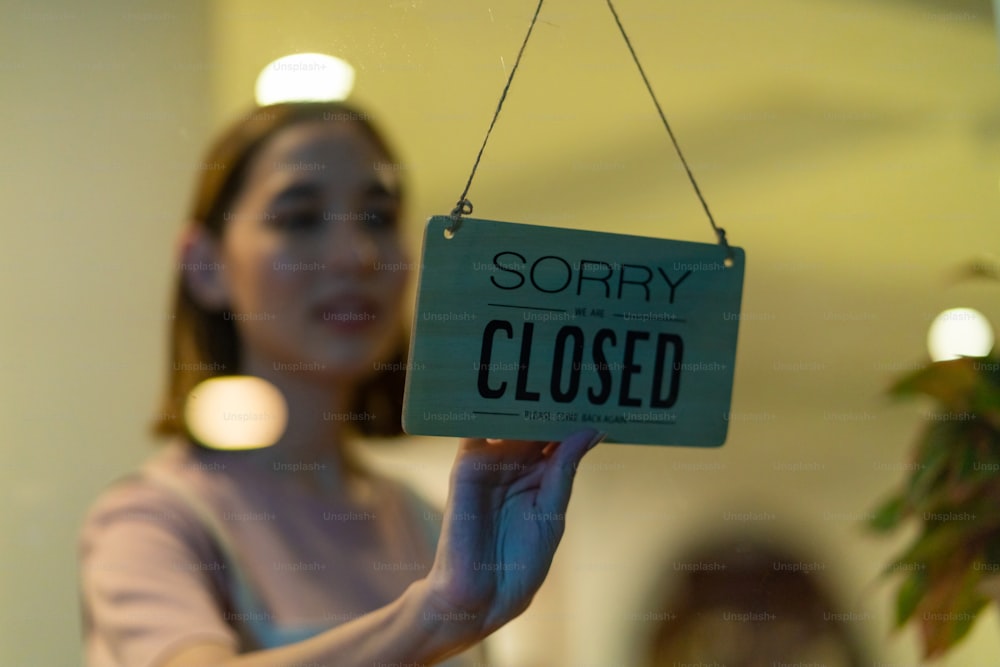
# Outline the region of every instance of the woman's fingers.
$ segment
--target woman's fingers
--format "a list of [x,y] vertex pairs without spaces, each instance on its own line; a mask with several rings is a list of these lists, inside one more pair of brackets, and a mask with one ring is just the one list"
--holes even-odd
[[[486,451],[499,454],[520,455],[529,454],[533,457],[537,454],[548,457],[556,456],[557,460],[562,459],[579,460],[588,450],[599,442],[606,434],[591,428],[586,428],[572,434],[562,441],[542,441],[514,440],[498,438],[467,438],[462,440],[462,448],[466,451]],[[555,453],[562,450],[561,454]]]
[[[568,501],[576,468],[584,455],[606,435],[592,428],[586,428],[572,434],[562,441],[552,442],[487,438],[463,439],[461,450],[479,462],[472,467],[477,470],[501,470],[500,465],[521,466],[521,482],[532,478],[541,487],[545,496],[538,499],[539,504],[549,505],[556,503],[553,507],[565,506]],[[489,467],[484,466],[484,461],[491,461]],[[516,466],[509,470],[518,470]]]
[[482,460],[517,462],[530,465],[542,459],[544,455],[545,448],[548,443],[541,441],[515,440],[483,438],[477,439],[463,439],[460,451],[460,456],[464,453]]
[[486,446],[497,446],[499,445],[532,448],[543,448],[547,443],[545,441],[514,440],[498,438],[485,438]]
[[599,432],[594,429],[585,429],[575,433],[559,443],[552,454],[543,477],[537,500],[538,505],[546,511],[557,513],[563,513],[568,505],[576,470],[583,456],[606,436],[606,432]]

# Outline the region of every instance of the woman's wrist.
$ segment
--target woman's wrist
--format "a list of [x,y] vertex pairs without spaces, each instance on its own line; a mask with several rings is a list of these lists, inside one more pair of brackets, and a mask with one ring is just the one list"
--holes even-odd
[[425,578],[413,583],[404,594],[405,605],[416,615],[418,624],[424,634],[431,642],[432,652],[445,651],[448,656],[458,653],[485,639],[482,625],[483,615],[474,611],[458,609],[449,604],[434,591],[429,580]]

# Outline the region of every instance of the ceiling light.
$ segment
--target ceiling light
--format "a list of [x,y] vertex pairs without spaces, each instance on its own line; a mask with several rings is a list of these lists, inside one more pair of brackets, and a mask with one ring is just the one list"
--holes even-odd
[[346,99],[352,90],[355,76],[354,68],[344,60],[320,53],[298,53],[285,56],[274,61],[263,68],[256,81],[255,94],[258,104],[265,105],[293,101],[340,101]]

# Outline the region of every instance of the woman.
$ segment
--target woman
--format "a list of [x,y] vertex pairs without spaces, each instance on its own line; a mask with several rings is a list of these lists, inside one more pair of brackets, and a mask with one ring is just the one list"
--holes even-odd
[[[167,402],[157,430],[171,441],[135,475],[108,489],[89,512],[80,540],[86,650],[90,667],[270,667],[300,665],[438,664],[472,647],[525,609],[544,579],[563,530],[562,523],[577,463],[602,435],[583,430],[559,443],[467,439],[460,442],[441,527],[426,526],[427,508],[403,486],[363,469],[346,446],[348,424],[368,433],[398,433],[403,336],[400,313],[408,266],[398,225],[403,197],[391,150],[364,114],[341,103],[296,103],[261,108],[225,132],[206,158],[189,223],[179,244],[180,269],[172,335],[173,364]],[[227,374],[256,375],[277,387],[288,402],[288,425],[276,445],[239,452],[213,450],[196,444],[177,418],[188,392],[205,378]]]

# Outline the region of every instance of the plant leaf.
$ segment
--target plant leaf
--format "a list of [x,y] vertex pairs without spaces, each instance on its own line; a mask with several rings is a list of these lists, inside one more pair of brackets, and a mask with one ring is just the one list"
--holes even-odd
[[924,367],[906,375],[895,382],[889,389],[889,394],[896,397],[907,397],[917,394],[923,394],[936,399],[948,410],[959,411],[964,409],[979,379],[972,358],[964,357],[952,360],[932,362]]
[[1000,574],[995,574],[996,570],[992,570],[993,573],[986,577],[982,578],[978,585],[976,590],[982,595],[996,601],[1000,601]]
[[923,532],[917,537],[907,550],[886,569],[886,574],[901,569],[922,569],[927,568],[944,560],[951,554],[955,553],[964,543],[967,533],[963,528],[951,522],[942,523],[925,523]]
[[931,495],[946,472],[950,455],[954,451],[953,430],[948,422],[933,422],[925,431],[917,448],[917,458],[915,462],[915,470],[908,480],[906,498],[912,507],[919,509],[923,507],[927,498]]
[[871,529],[877,532],[889,532],[895,529],[906,516],[909,510],[904,495],[896,493],[881,504],[867,521],[867,526]]
[[925,657],[932,658],[942,655],[965,636],[973,626],[979,614],[988,601],[976,590],[981,578],[981,570],[974,565],[982,562],[981,558],[975,558],[966,553],[957,553],[955,558],[949,560],[927,591],[920,607],[923,611],[919,620],[924,643]]
[[902,627],[913,614],[927,591],[929,580],[926,570],[920,569],[909,572],[898,589],[896,600],[895,623],[896,628]]
[[953,270],[951,280],[954,282],[960,282],[973,279],[983,279],[996,281],[1000,281],[1000,262],[988,257],[981,257],[981,258],[970,260],[957,267]]

